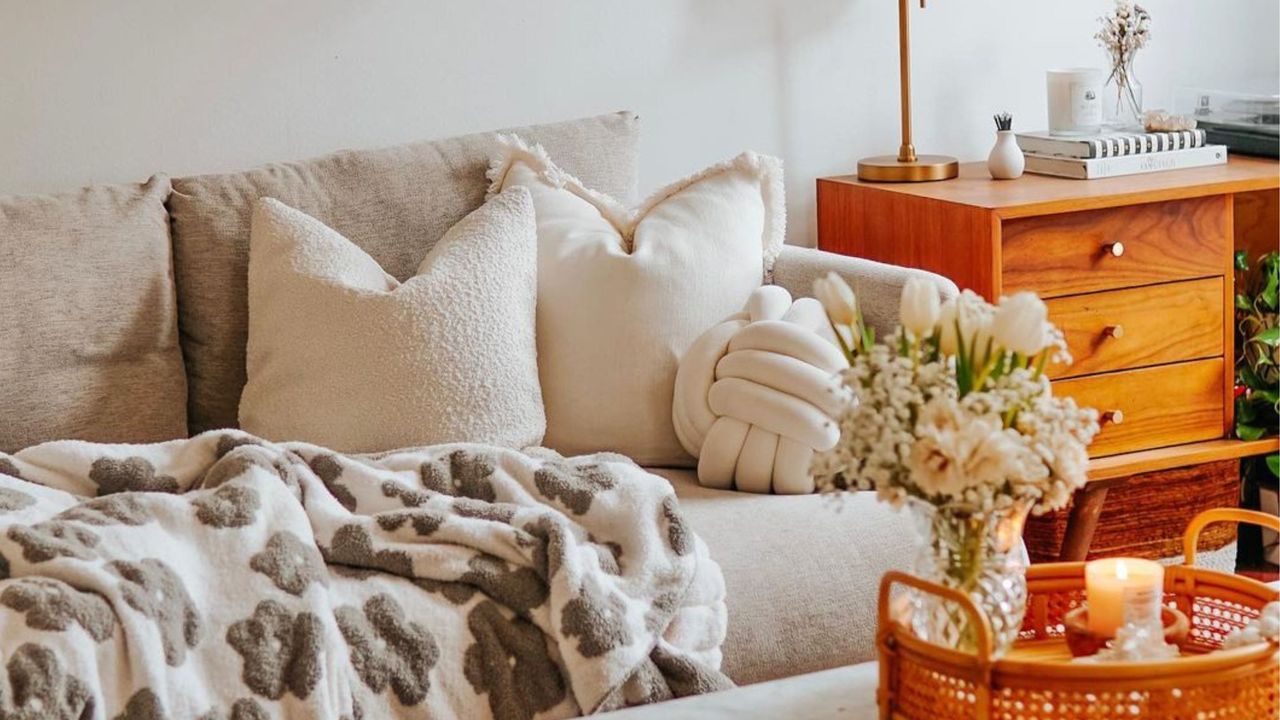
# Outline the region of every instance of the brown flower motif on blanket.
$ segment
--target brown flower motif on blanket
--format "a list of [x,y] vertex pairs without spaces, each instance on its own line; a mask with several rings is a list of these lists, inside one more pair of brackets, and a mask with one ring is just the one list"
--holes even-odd
[[412,508],[410,509],[382,512],[373,516],[382,529],[389,532],[397,531],[407,523],[411,524],[417,536],[427,537],[436,532],[446,522],[446,516],[440,512],[423,508]]
[[153,519],[141,501],[130,494],[120,494],[87,500],[56,515],[57,519],[74,521],[96,526],[118,525],[139,526],[149,522]]
[[438,458],[423,463],[419,468],[423,484],[428,489],[449,495],[470,498],[490,503],[496,501],[496,494],[490,478],[496,470],[496,462],[492,455],[459,449],[450,452],[447,458]]
[[401,704],[408,706],[416,705],[425,699],[430,688],[429,673],[439,659],[440,647],[427,629],[407,619],[402,609],[390,595],[378,594],[365,601],[363,612],[351,606],[340,606],[335,614],[341,632],[349,647],[352,665],[365,684],[376,694],[390,687]]
[[583,515],[588,512],[595,496],[599,493],[613,488],[616,484],[616,478],[608,469],[596,463],[579,464],[572,461],[550,462],[535,472],[535,485],[544,496],[558,500],[575,515]]
[[197,519],[205,525],[217,528],[237,528],[252,524],[256,518],[256,513],[261,504],[258,492],[247,484],[231,483],[223,485],[212,491],[200,491],[191,502],[195,506]]
[[216,708],[200,716],[197,720],[272,720],[270,714],[255,700],[251,698],[242,698],[234,702],[229,715]]
[[292,533],[281,531],[273,534],[262,551],[251,558],[250,565],[252,569],[269,577],[278,588],[295,596],[301,596],[311,582],[326,583],[326,572],[323,561],[315,547],[304,542]]
[[0,475],[4,475],[22,480],[23,478],[14,462],[7,458],[0,458]]
[[[208,468],[198,484],[201,487],[210,489],[219,487],[247,473],[253,468],[258,467],[275,474],[276,470],[269,461],[255,457],[254,448],[249,448],[223,456]],[[265,451],[257,450],[259,454]]]
[[392,480],[386,480],[381,485],[381,491],[385,497],[398,499],[406,507],[416,507],[426,504],[433,497],[434,493],[409,487],[399,482]]
[[46,521],[29,526],[14,525],[9,528],[7,536],[23,548],[23,556],[26,562],[37,563],[48,561],[58,557],[69,557],[86,561],[94,557],[93,549],[101,541],[97,534],[85,528],[59,521]]
[[65,670],[56,652],[40,644],[25,643],[13,652],[5,666],[8,683],[0,682],[0,718],[7,720],[84,720],[97,717],[95,701],[86,684]]
[[463,668],[465,676],[478,694],[487,694],[489,706],[494,717],[515,720],[531,720],[536,714],[553,708],[566,698],[566,686],[559,667],[550,657],[544,635],[534,624],[522,618],[507,618],[493,602],[484,601],[476,605],[468,615],[468,627],[475,640],[465,651]]
[[[35,504],[36,500],[34,497],[26,493],[10,488],[0,487],[0,512],[10,512],[24,509]],[[0,466],[0,474],[9,474],[4,472],[4,468]]]
[[613,650],[631,644],[633,638],[626,621],[627,606],[624,600],[615,593],[597,587],[594,582],[587,581],[577,596],[567,601],[562,611],[561,626],[565,636],[578,638],[578,652],[586,658],[599,657]]
[[693,549],[693,534],[687,526],[679,510],[676,498],[672,496],[667,496],[662,503],[661,510],[667,525],[668,541],[672,549],[680,556],[689,554]]
[[149,688],[142,688],[133,694],[127,702],[124,710],[113,718],[113,720],[168,720],[162,701],[156,693]]
[[522,530],[524,535],[518,537],[518,541],[524,540],[533,547],[532,556],[533,567],[548,584],[559,571],[564,556],[568,548],[573,547],[577,542],[567,522],[562,517],[549,513],[525,524]]
[[287,692],[305,700],[318,682],[322,673],[321,656],[324,640],[323,625],[317,616],[309,612],[292,613],[282,604],[273,600],[264,600],[258,604],[252,617],[235,623],[228,628],[225,641],[243,658],[242,680],[254,693],[277,701]]
[[439,581],[425,578],[414,580],[415,584],[431,592],[437,592],[454,604],[463,604],[480,592],[518,614],[524,614],[545,602],[548,596],[547,585],[536,571],[527,567],[519,567],[513,570],[501,559],[486,554],[477,554],[468,561],[468,570],[455,581]]
[[341,461],[337,456],[330,454],[320,454],[311,459],[308,464],[311,469],[340,504],[349,511],[355,511],[357,507],[357,501],[354,495],[346,486],[337,482],[343,472]]
[[329,565],[344,565],[356,568],[371,568],[406,577],[413,577],[412,560],[406,552],[382,549],[374,550],[371,536],[367,529],[355,522],[341,527],[335,532],[329,547],[320,546],[321,554]]
[[457,498],[452,501],[451,507],[458,516],[509,524],[513,521],[520,506],[511,503],[485,502],[468,498]]
[[201,622],[195,605],[178,575],[162,561],[152,558],[146,558],[138,562],[120,560],[109,563],[107,567],[122,578],[120,586],[123,597],[129,606],[154,622],[159,633],[167,665],[178,666],[185,661],[187,649],[195,647],[199,641]]
[[132,457],[121,459],[103,457],[93,461],[88,478],[98,485],[98,497],[121,492],[154,492],[177,493],[180,486],[175,478],[165,475],[158,475],[153,465],[143,457]]
[[11,570],[9,562],[2,552],[0,553],[0,580],[9,579]]
[[50,578],[33,577],[18,579],[0,592],[0,604],[25,615],[26,626],[43,631],[64,631],[73,623],[79,624],[96,642],[103,642],[112,637],[115,629],[115,614],[110,604],[98,594],[80,591],[60,580]]
[[247,436],[240,436],[228,434],[219,437],[215,447],[215,455],[217,459],[220,459],[239,447],[250,446],[262,447],[262,443],[257,439]]

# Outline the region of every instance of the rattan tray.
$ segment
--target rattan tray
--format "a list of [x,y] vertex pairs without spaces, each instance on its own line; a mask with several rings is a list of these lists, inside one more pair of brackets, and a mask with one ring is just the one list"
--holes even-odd
[[[1059,563],[1030,566],[1027,573],[1029,603],[1023,628],[1013,649],[1001,659],[991,658],[991,629],[981,611],[964,594],[897,572],[888,573],[881,581],[879,612],[880,687],[878,693],[881,718],[888,720],[1062,720],[1071,719],[1274,720],[1280,710],[1280,649],[1274,641],[1217,652],[1225,635],[1256,618],[1265,604],[1280,599],[1280,592],[1250,579],[1194,567],[1195,543],[1201,529],[1212,521],[1247,521],[1279,526],[1277,519],[1238,511],[1213,510],[1198,516],[1186,533],[1188,564],[1165,569],[1165,601],[1185,612],[1192,625],[1179,659],[1155,662],[1073,663],[1065,643],[1062,616],[1084,602],[1084,563]],[[953,601],[978,620],[978,650],[966,654],[920,640],[891,611],[890,592],[900,584]]]

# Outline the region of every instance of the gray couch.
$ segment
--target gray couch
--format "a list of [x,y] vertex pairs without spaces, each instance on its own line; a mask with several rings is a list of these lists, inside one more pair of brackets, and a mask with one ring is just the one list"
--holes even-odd
[[[448,228],[483,201],[488,133],[371,151],[343,152],[303,162],[271,165],[241,173],[170,179],[159,176],[140,186],[94,186],[69,195],[0,198],[0,339],[0,452],[60,437],[112,442],[151,442],[233,425],[245,377],[246,277],[250,207],[259,196],[271,195],[326,222],[365,249],[392,274],[403,280]],[[690,469],[660,469],[680,494],[686,514],[725,571],[730,622],[724,653],[725,672],[738,683],[750,683],[869,659],[873,653],[875,592],[880,574],[909,560],[908,522],[867,497],[848,498],[840,508],[825,498],[756,496],[701,488]],[[558,162],[589,185],[620,197],[635,197],[639,119],[626,112],[517,130],[525,139],[543,144]],[[798,295],[808,295],[814,278],[834,269],[854,284],[868,320],[882,331],[895,320],[900,287],[909,276],[927,276],[949,296],[956,286],[940,276],[789,246],[777,261],[772,280]]]

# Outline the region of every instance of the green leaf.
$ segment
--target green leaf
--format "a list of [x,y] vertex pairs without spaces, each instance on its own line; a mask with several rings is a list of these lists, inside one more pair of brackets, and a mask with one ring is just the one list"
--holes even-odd
[[1252,310],[1252,304],[1248,296],[1243,294],[1236,294],[1235,299],[1235,307],[1240,310],[1248,312]]
[[1249,342],[1260,342],[1271,347],[1280,346],[1280,326],[1275,326],[1267,329],[1250,338]]
[[1235,408],[1235,419],[1237,425],[1248,424],[1254,422],[1257,418],[1257,409],[1255,404],[1251,403],[1248,397],[1244,396],[1236,397]]
[[1237,373],[1238,383],[1243,385],[1252,390],[1266,389],[1267,385],[1252,367],[1243,364],[1237,367]]
[[1236,434],[1239,439],[1249,441],[1258,439],[1264,436],[1267,430],[1264,427],[1242,424],[1237,424],[1236,429]]
[[1249,267],[1247,252],[1246,250],[1237,250],[1234,254],[1234,266],[1237,271],[1247,271]]
[[1264,390],[1256,390],[1253,394],[1253,398],[1259,398],[1267,403],[1267,404],[1274,405],[1280,400],[1280,393],[1272,389],[1266,389]]
[[1265,457],[1266,464],[1274,476],[1280,477],[1280,453],[1274,453]]

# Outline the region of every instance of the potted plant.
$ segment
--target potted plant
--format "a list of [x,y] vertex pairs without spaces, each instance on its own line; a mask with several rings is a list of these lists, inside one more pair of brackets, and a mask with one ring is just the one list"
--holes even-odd
[[[1252,267],[1246,251],[1238,251],[1235,256],[1237,294],[1235,299],[1237,331],[1236,340],[1235,435],[1244,440],[1253,440],[1276,434],[1280,416],[1276,413],[1280,399],[1280,326],[1277,321],[1280,297],[1280,253],[1272,252],[1262,255]],[[1277,480],[1280,476],[1280,454],[1271,453],[1265,456],[1243,459],[1241,470],[1245,505],[1250,507],[1275,506]],[[1241,559],[1247,563],[1257,563],[1255,548],[1275,542],[1274,536],[1269,539],[1260,539],[1258,529],[1241,527]],[[1274,554],[1266,560],[1274,564],[1277,560]]]

